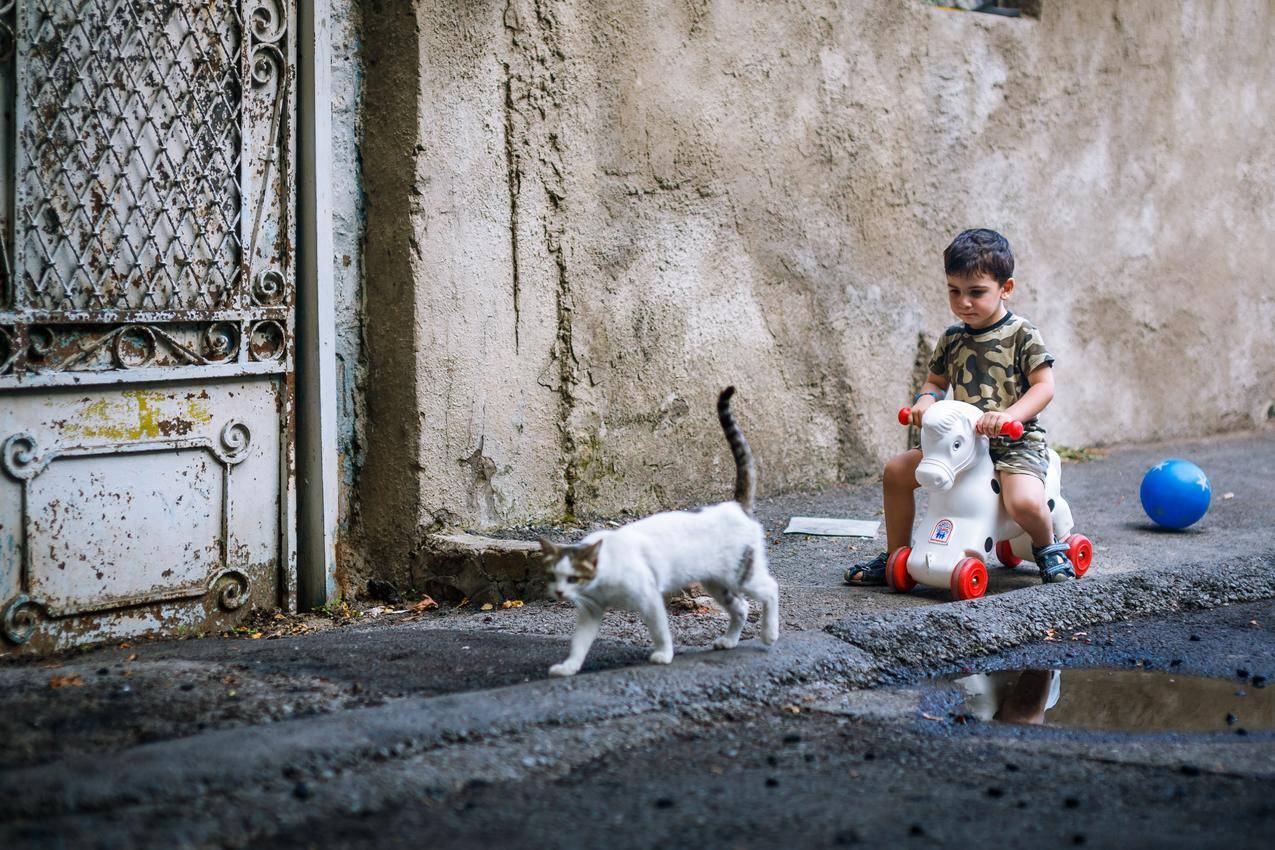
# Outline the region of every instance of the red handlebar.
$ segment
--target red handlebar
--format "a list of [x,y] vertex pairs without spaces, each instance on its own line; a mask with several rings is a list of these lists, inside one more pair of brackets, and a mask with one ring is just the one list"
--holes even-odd
[[[1024,432],[1024,425],[1019,421],[1013,420],[1003,424],[1000,430],[1000,434],[1013,440],[1017,440],[1021,438]],[[906,426],[910,425],[911,421],[911,408],[905,406],[900,409],[898,413],[898,419],[900,424]]]

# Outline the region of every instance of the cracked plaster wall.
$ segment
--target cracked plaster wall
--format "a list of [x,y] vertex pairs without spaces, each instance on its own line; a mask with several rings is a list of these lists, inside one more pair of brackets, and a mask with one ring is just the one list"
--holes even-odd
[[1057,357],[1058,397],[1045,418],[1054,440],[1073,445],[1197,434],[1252,425],[1275,394],[1275,296],[1267,279],[1275,254],[1275,157],[1267,117],[1275,111],[1275,4],[1267,0],[1043,2],[1039,21],[938,10],[915,0],[795,0],[761,5],[735,0],[555,0],[374,2],[366,2],[368,239],[366,255],[369,445],[359,496],[381,570],[395,574],[429,528],[489,526],[653,509],[728,496],[732,465],[711,410],[718,388],[738,384],[737,411],[761,463],[763,493],[873,474],[906,441],[893,412],[908,399],[918,355],[948,324],[940,251],[959,229],[981,225],[1001,229],[1016,248],[1020,289],[1012,306],[1038,323]]
[[359,537],[358,503],[355,497],[364,443],[366,365],[363,348],[363,306],[362,302],[364,210],[360,147],[364,130],[362,110],[363,88],[362,2],[358,0],[331,0],[329,4],[331,45],[331,67],[332,185],[336,330],[336,362],[338,429],[338,550],[339,580],[346,585],[352,575],[361,574],[364,548]]

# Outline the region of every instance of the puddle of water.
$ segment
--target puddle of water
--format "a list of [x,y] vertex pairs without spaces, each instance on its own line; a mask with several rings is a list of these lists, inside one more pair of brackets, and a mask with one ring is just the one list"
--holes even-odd
[[1244,680],[1198,677],[1155,671],[1103,668],[1076,668],[1059,670],[1017,670],[975,674],[953,680],[966,694],[960,711],[986,720],[1099,730],[1162,732],[1256,731],[1275,728],[1275,688],[1256,688]]

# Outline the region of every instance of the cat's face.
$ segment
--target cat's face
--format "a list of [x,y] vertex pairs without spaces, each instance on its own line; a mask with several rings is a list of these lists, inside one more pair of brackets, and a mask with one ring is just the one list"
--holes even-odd
[[601,540],[585,545],[557,545],[540,537],[543,560],[549,576],[549,591],[558,600],[576,602],[581,591],[596,577],[598,552],[602,544]]

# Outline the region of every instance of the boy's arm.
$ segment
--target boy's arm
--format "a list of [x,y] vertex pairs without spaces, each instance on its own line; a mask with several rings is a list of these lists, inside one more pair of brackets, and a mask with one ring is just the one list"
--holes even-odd
[[[931,395],[923,395],[911,408],[910,416],[912,425],[920,427],[924,411],[937,400]],[[931,391],[936,391],[942,394],[947,391],[949,382],[947,378],[930,372],[919,392],[924,393]]]
[[1041,365],[1030,373],[1028,377],[1029,388],[1025,394],[1004,411],[984,413],[977,424],[977,431],[989,437],[998,435],[1003,424],[1014,420],[1026,422],[1037,416],[1049,403],[1054,396],[1054,384],[1051,365]]

